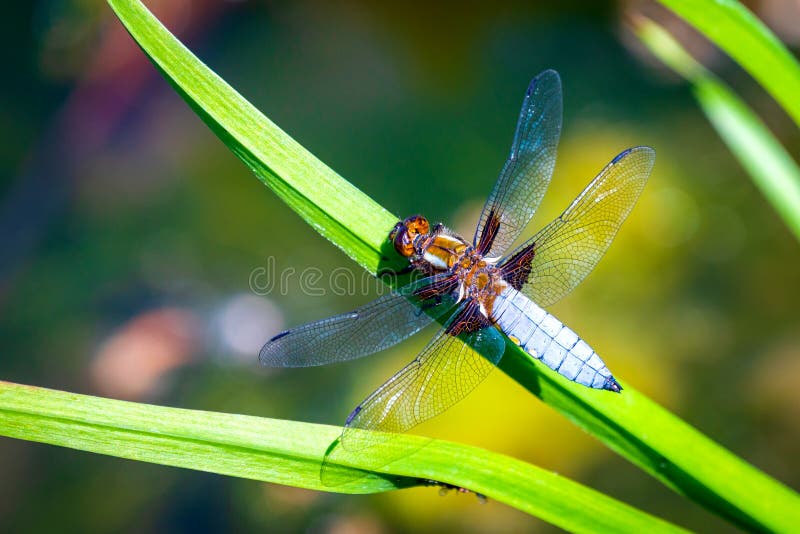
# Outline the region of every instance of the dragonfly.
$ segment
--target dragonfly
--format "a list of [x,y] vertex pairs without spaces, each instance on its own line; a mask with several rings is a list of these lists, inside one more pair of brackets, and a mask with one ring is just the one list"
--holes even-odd
[[590,388],[620,393],[622,388],[595,351],[571,329],[545,310],[570,292],[588,275],[605,253],[644,188],[654,164],[655,150],[644,146],[630,148],[615,156],[562,214],[522,244],[512,249],[537,209],[551,180],[562,126],[562,88],[559,74],[550,69],[533,78],[526,91],[509,155],[482,212],[473,238],[470,242],[441,224],[431,225],[425,217],[416,214],[397,223],[387,238],[420,278],[353,311],[284,331],[269,339],[258,355],[264,365],[276,367],[307,367],[351,360],[379,352],[400,342],[436,321],[443,326],[422,351],[409,363],[365,399],[348,415],[340,440],[345,448],[359,429],[391,434],[404,432],[440,414],[465,397],[498,365],[504,353],[507,339],[566,379]]

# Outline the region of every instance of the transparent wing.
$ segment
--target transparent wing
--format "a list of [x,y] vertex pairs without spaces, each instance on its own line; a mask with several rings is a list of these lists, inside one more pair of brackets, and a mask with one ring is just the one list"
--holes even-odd
[[560,77],[554,70],[546,70],[532,80],[524,98],[510,154],[484,207],[474,238],[474,244],[481,253],[488,256],[501,256],[508,248],[519,236],[537,209],[549,185],[554,167],[562,120],[562,94]]
[[462,305],[441,331],[415,359],[375,391],[351,413],[341,439],[342,444],[348,451],[361,450],[387,439],[385,434],[359,432],[358,429],[397,433],[403,432],[443,412],[463,398],[485,378],[501,358],[505,346],[504,339],[498,330],[489,324],[479,313],[477,303],[469,302]]
[[613,159],[562,214],[501,262],[501,268],[504,278],[541,306],[550,306],[562,298],[581,282],[597,264],[608,248],[620,227],[643,190],[654,164],[655,151],[648,147],[634,147],[623,152]]
[[308,324],[282,332],[267,342],[260,351],[259,358],[262,364],[274,367],[308,367],[356,359],[385,349],[407,338],[448,312],[455,305],[455,297],[451,294],[455,286],[451,275],[445,273],[414,282],[353,311]]

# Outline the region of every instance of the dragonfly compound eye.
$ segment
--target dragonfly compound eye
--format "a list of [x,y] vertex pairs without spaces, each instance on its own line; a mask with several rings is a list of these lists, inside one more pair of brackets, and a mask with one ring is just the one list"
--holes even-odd
[[391,232],[389,237],[393,241],[394,246],[398,253],[406,257],[410,257],[415,253],[414,246],[414,241],[417,236],[429,233],[429,223],[425,218],[419,215],[415,215],[407,218],[403,221],[398,223]]
[[416,215],[409,217],[403,221],[403,225],[407,228],[408,233],[412,240],[418,235],[423,234],[428,234],[430,229],[429,223],[426,218],[420,215]]

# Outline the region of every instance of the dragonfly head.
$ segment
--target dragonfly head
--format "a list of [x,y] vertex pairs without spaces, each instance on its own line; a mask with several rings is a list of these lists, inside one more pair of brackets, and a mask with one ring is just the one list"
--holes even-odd
[[415,249],[414,244],[417,237],[421,235],[427,235],[430,229],[430,225],[426,218],[420,215],[415,215],[397,223],[391,232],[389,237],[398,253],[406,257],[410,257],[415,254]]

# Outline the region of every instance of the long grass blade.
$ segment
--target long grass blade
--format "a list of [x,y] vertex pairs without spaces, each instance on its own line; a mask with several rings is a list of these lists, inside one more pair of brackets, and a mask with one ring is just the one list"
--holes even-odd
[[693,59],[667,31],[648,19],[640,17],[634,23],[639,38],[660,60],[691,82],[693,91],[702,109],[714,127],[758,187],[800,241],[800,168],[787,151],[752,110],[724,84]]
[[736,0],[660,0],[661,3],[683,18],[729,55],[754,77],[773,97],[800,126],[800,101],[797,97],[800,92],[800,64],[775,35],[750,11]]
[[393,455],[397,460],[386,466],[383,473],[362,472],[372,463],[354,454],[341,468],[359,472],[349,484],[332,488],[320,483],[320,469],[327,447],[342,431],[338,427],[237,415],[179,409],[127,402],[0,382],[0,435],[34,441],[123,458],[192,469],[305,488],[346,493],[372,493],[425,484],[424,480],[434,480],[466,488],[529,513],[564,529],[575,532],[683,532],[679,528],[563,477],[517,460],[470,446],[407,435],[397,436],[392,445],[408,454]]

